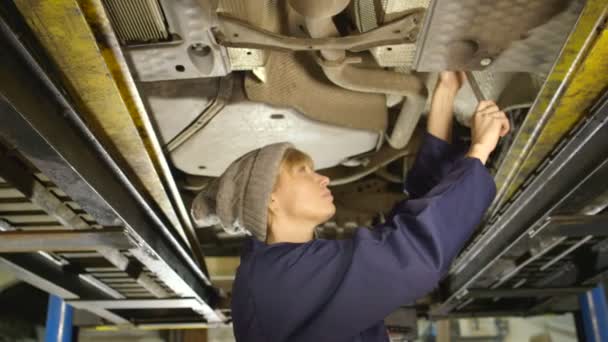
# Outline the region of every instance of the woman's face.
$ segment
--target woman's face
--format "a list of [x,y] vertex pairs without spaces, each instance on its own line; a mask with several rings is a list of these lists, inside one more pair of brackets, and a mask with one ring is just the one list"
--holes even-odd
[[328,188],[329,178],[321,175],[315,172],[311,163],[303,163],[290,168],[281,168],[281,170],[276,188],[272,195],[272,200],[278,215],[283,215],[289,219],[294,219],[298,221],[309,221],[317,225],[323,223],[331,218],[335,213],[336,209],[333,203],[333,196]]

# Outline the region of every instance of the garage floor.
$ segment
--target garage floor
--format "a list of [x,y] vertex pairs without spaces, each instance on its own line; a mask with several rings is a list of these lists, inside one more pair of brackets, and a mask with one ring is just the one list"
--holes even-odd
[[[515,342],[576,342],[577,338],[573,316],[569,314],[563,315],[550,315],[527,318],[488,318],[451,320],[450,325],[452,332],[452,337],[436,336],[441,331],[437,327],[437,323],[431,324],[425,320],[419,320],[419,331],[420,335],[416,342],[428,342],[435,341],[439,342],[472,341]],[[123,342],[153,342],[194,341],[193,337],[196,336],[198,342],[204,341],[204,331],[190,332],[190,334],[167,332],[133,330],[125,331],[104,331],[82,330],[79,335],[79,342],[100,342],[104,341]],[[230,327],[210,329],[207,330],[206,342],[230,342],[235,341]],[[392,341],[402,341],[399,336],[393,334]]]

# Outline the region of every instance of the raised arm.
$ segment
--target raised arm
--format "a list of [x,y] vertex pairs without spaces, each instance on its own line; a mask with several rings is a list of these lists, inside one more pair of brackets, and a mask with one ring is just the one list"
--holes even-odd
[[464,73],[447,71],[440,73],[432,98],[430,111],[428,115],[426,129],[413,166],[408,173],[405,184],[405,190],[411,198],[417,198],[422,196],[439,183],[451,168],[454,162],[465,154],[465,148],[452,144],[453,118],[453,104],[457,93],[465,79]]
[[454,100],[466,77],[463,72],[444,71],[439,74],[438,80],[432,96],[430,111],[427,120],[427,132],[440,139],[450,143],[452,142],[453,110]]

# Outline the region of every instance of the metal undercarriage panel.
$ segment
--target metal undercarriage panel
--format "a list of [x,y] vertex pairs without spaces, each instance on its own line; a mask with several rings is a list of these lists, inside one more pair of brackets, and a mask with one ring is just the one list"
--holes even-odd
[[[231,81],[225,101],[217,115],[207,122],[204,117],[210,107],[217,104],[221,85],[217,79],[198,79],[167,82],[146,82],[141,85],[142,95],[152,113],[153,119],[159,129],[163,145],[167,146],[174,166],[183,172],[192,175],[218,177],[234,159],[253,149],[275,142],[290,141],[298,148],[310,154],[318,168],[322,169],[338,165],[351,157],[375,150],[382,137],[380,127],[376,130],[351,128],[319,122],[289,107],[277,106],[259,102],[248,101],[239,90],[241,83]],[[383,118],[380,116],[362,124],[367,127],[382,124]],[[191,130],[186,139],[181,139],[187,130]],[[227,136],[232,143],[225,144]],[[327,151],[327,146],[332,146],[331,150]]]
[[423,71],[456,70],[464,69],[502,71],[526,71],[536,73],[545,73],[549,72],[567,36],[582,10],[583,2],[578,0],[501,1],[487,0],[446,1],[436,0],[430,8],[420,42],[415,64],[417,70]]
[[[181,170],[190,174],[218,177],[235,158],[257,148],[273,143],[289,141],[297,148],[309,154],[315,163],[315,167],[321,169],[331,167],[346,161],[349,157],[375,150],[381,137],[378,133],[322,124],[314,121],[291,109],[270,106],[262,103],[239,102],[230,104],[222,110],[222,114],[212,121],[202,130],[172,152],[172,158],[176,166]],[[329,145],[331,152],[326,152]]]

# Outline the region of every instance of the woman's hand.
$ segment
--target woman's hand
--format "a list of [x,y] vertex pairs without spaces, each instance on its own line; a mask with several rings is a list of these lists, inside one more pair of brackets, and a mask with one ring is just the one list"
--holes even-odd
[[478,105],[475,113],[471,121],[471,138],[472,142],[467,156],[477,158],[485,164],[491,152],[495,149],[500,137],[504,137],[509,132],[510,128],[509,121],[505,113],[500,110],[494,101],[481,101]]
[[441,71],[439,75],[437,86],[449,89],[455,92],[457,92],[467,80],[465,72],[461,71]]

